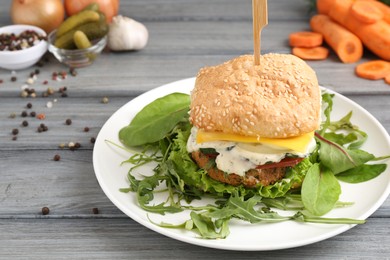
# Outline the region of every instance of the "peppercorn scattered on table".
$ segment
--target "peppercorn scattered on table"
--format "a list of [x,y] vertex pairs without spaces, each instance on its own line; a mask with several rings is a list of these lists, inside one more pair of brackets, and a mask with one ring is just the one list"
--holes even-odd
[[[331,238],[304,246],[258,253],[241,249],[245,252],[221,250],[199,246],[204,245],[204,240],[199,238],[198,246],[162,235],[140,224],[126,215],[113,204],[103,191],[96,178],[93,166],[93,149],[99,132],[109,117],[125,104],[141,94],[167,83],[195,76],[201,67],[215,65],[242,54],[253,53],[251,6],[251,1],[199,1],[191,0],[174,1],[162,0],[138,1],[122,0],[120,4],[120,14],[139,20],[148,28],[150,37],[145,49],[135,52],[111,52],[107,50],[89,67],[71,69],[60,63],[49,53],[37,64],[25,70],[13,71],[0,69],[0,259],[39,259],[46,257],[53,259],[69,258],[74,259],[256,259],[260,258],[291,259],[317,258],[322,259],[351,259],[364,258],[387,259],[390,254],[390,199],[383,198],[383,204],[367,218],[367,222]],[[374,116],[383,126],[385,132],[390,133],[390,86],[382,80],[366,80],[355,76],[354,69],[357,64],[377,58],[366,50],[359,63],[345,64],[330,50],[328,59],[321,61],[307,61],[317,74],[320,85],[337,92],[356,102]],[[262,31],[262,53],[291,53],[288,38],[290,33],[309,29],[308,2],[303,0],[286,1],[282,0],[268,1],[269,24]],[[12,0],[0,0],[0,27],[10,24],[9,9]],[[291,235],[282,229],[272,230],[282,237]],[[356,190],[361,194],[369,194],[371,190]],[[328,227],[322,223],[323,230]]]

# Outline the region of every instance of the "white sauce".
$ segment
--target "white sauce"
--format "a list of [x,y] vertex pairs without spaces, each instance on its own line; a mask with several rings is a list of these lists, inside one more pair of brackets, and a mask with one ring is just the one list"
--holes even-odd
[[201,148],[214,148],[219,155],[216,158],[216,164],[219,170],[229,173],[234,173],[243,177],[247,171],[254,168],[258,165],[264,164],[268,162],[278,162],[285,158],[287,154],[305,158],[309,153],[313,151],[316,145],[314,138],[310,142],[305,153],[298,152],[285,148],[264,144],[244,143],[240,143],[228,141],[217,141],[201,143],[199,144],[196,142],[197,128],[193,127],[191,130],[191,134],[187,143],[187,151],[191,153],[200,149]]

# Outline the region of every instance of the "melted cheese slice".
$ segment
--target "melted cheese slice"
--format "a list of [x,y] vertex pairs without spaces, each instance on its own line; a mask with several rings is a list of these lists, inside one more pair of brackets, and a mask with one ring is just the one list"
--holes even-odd
[[260,143],[272,145],[285,148],[302,153],[306,152],[308,146],[310,142],[314,136],[314,131],[300,136],[287,138],[259,138],[252,136],[246,136],[231,134],[215,132],[207,132],[199,129],[196,137],[196,142],[199,143],[209,142],[216,141],[229,141],[241,143]]

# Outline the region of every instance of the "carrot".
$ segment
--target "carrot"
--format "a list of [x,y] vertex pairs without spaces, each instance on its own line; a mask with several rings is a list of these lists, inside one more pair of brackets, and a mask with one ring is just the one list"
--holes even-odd
[[328,13],[328,16],[332,19],[337,22],[341,25],[346,26],[343,24],[346,24],[347,17],[354,1],[352,0],[335,0],[331,8]]
[[[383,20],[379,20],[375,23],[369,24],[364,23],[355,18],[353,14],[350,11],[351,7],[354,2],[351,0],[336,0],[333,5],[329,13],[329,16],[343,26],[360,38],[364,45],[382,59],[386,60],[390,60],[390,24]],[[372,1],[373,4],[377,1]]]
[[295,32],[290,34],[289,37],[289,42],[290,46],[295,47],[307,47],[305,48],[316,47],[322,45],[323,40],[323,36],[321,34],[313,32],[302,31],[300,32]]
[[358,37],[353,34],[346,29],[330,19],[328,16],[320,14],[312,17],[310,21],[310,25],[313,31],[317,32],[322,34],[324,38],[327,43],[336,53],[340,59],[344,63],[352,63],[358,61],[362,57],[363,51],[363,47],[361,42]]
[[[316,3],[317,10],[318,14],[324,14],[328,15],[333,6],[333,5],[336,0],[317,0]],[[353,2],[364,1],[368,2],[373,5],[380,9],[384,14],[384,19],[390,22],[390,7],[385,4],[379,1],[375,0],[352,0]]]
[[385,82],[390,85],[390,74],[385,77]]
[[328,14],[331,9],[333,4],[336,1],[334,0],[317,0],[316,7],[317,5],[317,12],[320,14]]
[[306,48],[298,47],[293,47],[292,50],[292,54],[302,59],[307,60],[323,60],[327,58],[329,53],[329,51],[327,48],[319,46],[319,47]]
[[374,80],[382,79],[390,75],[390,63],[382,60],[375,60],[367,62],[357,65],[355,71],[357,75],[358,76],[362,78]]
[[374,5],[373,6],[371,1],[358,1],[354,3],[353,4],[351,8],[351,12],[356,19],[364,23],[370,24],[376,22],[384,17],[384,15],[382,11]]

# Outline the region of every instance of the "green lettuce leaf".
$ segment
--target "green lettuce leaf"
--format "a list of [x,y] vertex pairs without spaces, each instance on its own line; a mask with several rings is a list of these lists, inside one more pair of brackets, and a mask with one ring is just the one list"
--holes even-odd
[[191,158],[186,148],[187,141],[190,134],[190,126],[185,129],[178,129],[177,135],[172,144],[172,150],[168,158],[175,166],[176,172],[179,176],[188,186],[195,187],[203,192],[217,195],[222,197],[226,195],[235,193],[245,197],[251,197],[257,195],[268,198],[282,197],[292,188],[299,187],[303,180],[305,174],[312,164],[309,159],[305,159],[295,167],[287,172],[285,178],[272,185],[264,186],[260,185],[252,189],[248,189],[241,185],[239,186],[234,186],[222,183],[211,178],[207,174],[205,170],[199,168],[195,162]]

